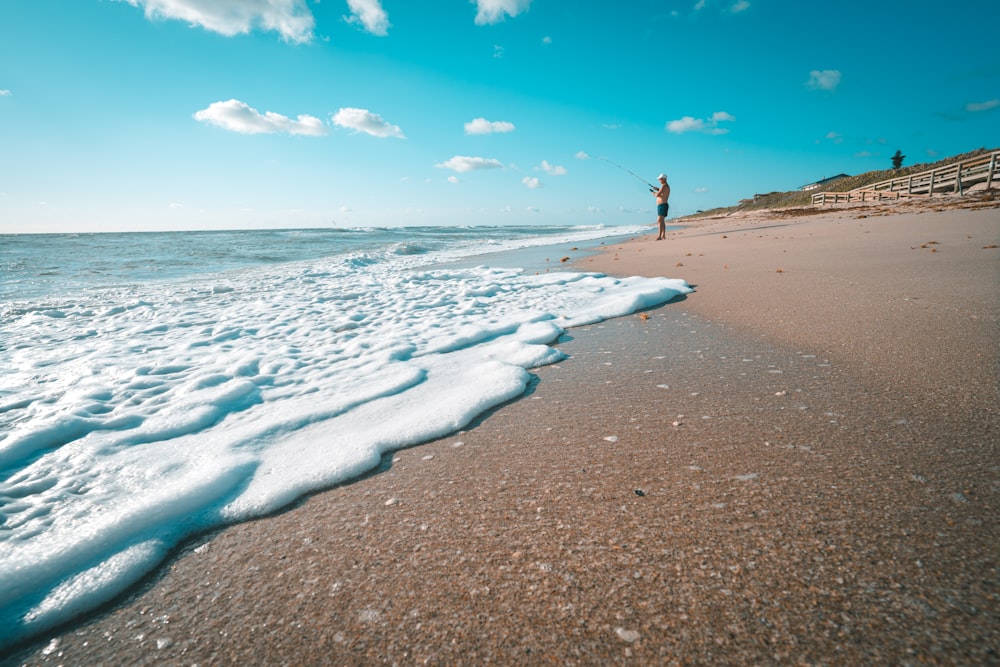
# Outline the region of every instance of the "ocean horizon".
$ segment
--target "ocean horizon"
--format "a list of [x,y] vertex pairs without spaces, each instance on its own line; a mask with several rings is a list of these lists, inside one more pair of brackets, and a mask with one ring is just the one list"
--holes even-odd
[[548,227],[445,227],[18,235],[0,238],[0,647],[19,642],[91,610],[122,593],[157,566],[180,542],[200,532],[275,512],[311,492],[334,486],[374,470],[384,454],[454,433],[490,409],[523,394],[531,379],[530,369],[563,360],[564,354],[551,345],[568,329],[659,305],[691,290],[682,279],[620,278],[566,269],[564,258],[580,259],[605,244],[649,232],[649,227],[552,226]]

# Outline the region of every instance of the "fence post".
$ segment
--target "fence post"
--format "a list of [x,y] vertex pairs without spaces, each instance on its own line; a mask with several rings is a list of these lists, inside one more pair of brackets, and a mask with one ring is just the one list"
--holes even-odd
[[912,194],[912,176],[911,174],[908,178],[907,189],[907,194]]
[[961,180],[962,172],[962,164],[960,161],[957,166],[956,179],[956,183],[953,191],[960,195],[964,195],[962,188]]
[[933,196],[933,191],[936,172],[935,170],[931,170],[930,175],[930,179],[928,189],[928,196]]
[[996,159],[998,154],[999,153],[995,152],[991,154],[991,158],[989,167],[989,171],[987,179],[986,188],[989,189],[992,187],[993,176],[996,165]]

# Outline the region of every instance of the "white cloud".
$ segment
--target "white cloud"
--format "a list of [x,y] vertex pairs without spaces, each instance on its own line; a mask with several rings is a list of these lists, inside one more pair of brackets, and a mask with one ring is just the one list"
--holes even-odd
[[966,105],[966,111],[973,113],[990,110],[1000,107],[1000,99],[993,99],[991,100],[979,103],[970,103]]
[[494,24],[503,21],[506,15],[514,17],[523,12],[528,10],[532,0],[473,0],[477,7],[477,13],[475,20],[475,25],[483,25]]
[[460,179],[456,176],[450,176],[446,179],[449,183],[456,184],[460,183]]
[[535,189],[540,188],[544,186],[537,177],[526,176],[522,179],[522,183],[526,186],[531,189]]
[[696,119],[690,116],[685,116],[680,119],[669,121],[666,126],[668,131],[680,134],[689,131],[699,131],[703,129],[704,125],[704,121]]
[[819,90],[833,90],[837,88],[841,81],[842,75],[839,70],[811,70],[810,77],[806,84],[808,88]]
[[540,169],[551,175],[558,176],[564,175],[568,172],[565,167],[556,165],[552,165],[545,160],[543,160],[540,165],[537,169]]
[[504,121],[489,121],[484,118],[477,118],[464,125],[465,133],[469,135],[473,135],[499,133],[508,133],[514,131],[515,127],[512,123]]
[[255,29],[278,32],[285,40],[297,43],[309,42],[312,38],[315,21],[304,0],[123,0],[136,7],[143,7],[145,15],[148,19],[160,18],[181,20],[227,36],[246,34]]
[[725,134],[730,131],[726,128],[719,127],[719,123],[735,121],[735,117],[728,113],[723,111],[719,111],[712,114],[711,118],[705,119],[699,119],[689,116],[685,116],[680,119],[669,121],[666,125],[666,130],[673,133],[680,134],[688,132],[701,132],[716,135]]
[[547,36],[543,37],[542,42],[543,44],[548,45],[552,44],[552,39],[550,36]]
[[12,95],[12,92],[8,89],[0,89],[0,97],[7,97]]
[[387,36],[390,25],[387,14],[381,5],[381,0],[346,0],[353,15],[345,18],[348,23],[356,24],[360,23],[368,33],[379,36]]
[[327,133],[326,127],[320,119],[312,116],[300,115],[294,120],[280,114],[268,112],[262,115],[257,110],[238,100],[230,99],[213,103],[205,109],[196,112],[193,116],[196,120],[220,127],[227,130],[247,134],[265,134],[286,133],[296,135],[322,136]]
[[[719,10],[721,12],[735,15],[749,10],[751,6],[750,0],[734,0],[725,7]],[[708,5],[707,0],[697,0],[691,9],[695,12],[699,12],[705,10]],[[679,16],[679,12],[673,10],[670,15],[674,17]],[[720,5],[723,3],[713,2],[712,5]]]
[[456,155],[445,162],[436,165],[437,167],[450,169],[461,173],[482,170],[503,168],[503,164],[496,159],[479,157],[458,156]]
[[352,108],[342,108],[330,117],[335,125],[382,138],[392,137],[397,138],[406,138],[400,127],[388,123],[380,116],[364,109]]
[[590,159],[590,158],[589,154],[584,151],[580,151],[576,153],[574,157],[579,160],[586,160]]
[[182,209],[183,205],[177,202],[173,202],[168,205],[169,210],[170,209]]

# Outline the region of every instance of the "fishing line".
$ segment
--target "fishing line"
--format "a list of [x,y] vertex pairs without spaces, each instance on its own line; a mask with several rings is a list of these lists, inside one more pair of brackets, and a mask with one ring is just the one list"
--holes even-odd
[[642,178],[632,171],[612,161],[605,157],[599,157],[596,159],[602,160],[622,170],[631,175],[642,182],[654,191],[658,190],[657,186],[655,186],[646,181]]

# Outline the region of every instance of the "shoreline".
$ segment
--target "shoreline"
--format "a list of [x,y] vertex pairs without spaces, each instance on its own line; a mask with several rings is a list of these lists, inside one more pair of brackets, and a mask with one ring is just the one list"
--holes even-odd
[[[1000,286],[1000,204],[987,208],[944,208],[934,201],[890,207],[865,206],[789,217],[765,217],[755,214],[713,220],[671,232],[660,248],[653,239],[641,239],[576,263],[579,268],[617,275],[628,273],[682,277],[695,288],[690,307],[701,314],[739,326],[746,334],[791,345],[802,345],[858,363],[861,374],[866,367],[896,382],[921,383],[925,391],[937,384],[983,390],[996,386],[1000,364],[996,346],[984,345],[995,332],[1000,312],[996,297]],[[921,361],[925,366],[915,375],[911,364]],[[967,364],[966,352],[976,355],[977,364]],[[954,334],[959,344],[941,345]]]
[[526,395],[487,414],[460,433],[396,453],[387,469],[303,500],[285,512],[202,536],[189,544],[128,598],[11,655],[3,664],[162,663],[509,664],[859,663],[988,663],[1000,660],[1000,586],[996,566],[1000,486],[997,354],[1000,248],[998,209],[877,215],[844,210],[803,218],[745,218],[708,222],[672,232],[663,244],[641,237],[576,262],[581,270],[686,278],[696,292],[644,313],[570,330],[559,345],[571,358],[533,371],[538,379]]

